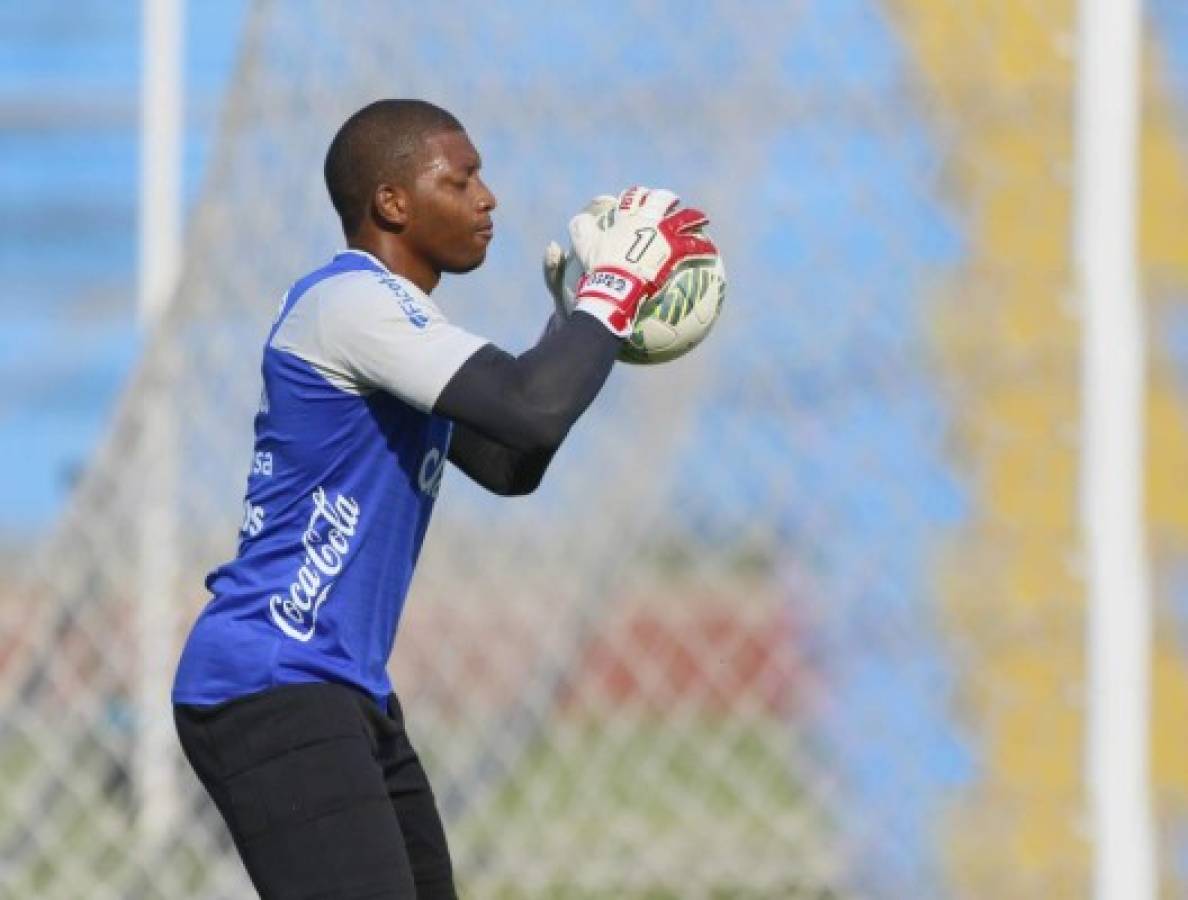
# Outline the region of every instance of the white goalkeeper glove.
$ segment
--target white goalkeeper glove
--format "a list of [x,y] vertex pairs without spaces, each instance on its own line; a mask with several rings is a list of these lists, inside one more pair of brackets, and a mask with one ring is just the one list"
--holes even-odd
[[[576,308],[595,316],[613,333],[624,338],[630,335],[641,305],[662,285],[674,267],[685,259],[716,256],[716,247],[701,231],[709,218],[697,209],[677,209],[680,199],[670,191],[637,187],[628,188],[616,199],[600,196],[570,221],[569,229],[573,250],[586,272],[578,283],[576,294]],[[554,299],[563,305],[563,293],[559,288],[554,294]],[[558,271],[565,272],[563,253]]]
[[[542,267],[545,284],[554,302],[555,311],[554,321],[560,323],[572,313],[575,299],[566,295],[565,284],[566,267],[570,259],[570,253],[565,250],[555,241],[550,241],[545,250]],[[583,212],[594,216],[596,221],[602,220],[618,203],[617,197],[609,195],[599,195],[587,205]]]

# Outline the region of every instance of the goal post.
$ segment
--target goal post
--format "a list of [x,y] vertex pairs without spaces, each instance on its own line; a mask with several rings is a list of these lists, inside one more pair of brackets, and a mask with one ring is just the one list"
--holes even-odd
[[[178,540],[175,501],[179,477],[175,422],[176,408],[171,391],[173,366],[161,367],[144,392],[139,448],[141,508],[137,521],[139,577],[133,634],[137,662],[133,720],[134,746],[130,765],[138,838],[151,849],[166,840],[177,825],[181,802],[169,692],[176,655],[174,640],[180,618]],[[138,323],[149,340],[168,341],[160,326],[178,282],[182,256],[182,161],[184,94],[185,0],[143,0],[141,7],[142,34],[140,143]]]
[[1138,153],[1141,87],[1142,7],[1140,0],[1079,0],[1074,256],[1083,330],[1083,359],[1081,500],[1088,598],[1086,770],[1094,861],[1094,894],[1097,900],[1150,900],[1157,895],[1150,775],[1151,695],[1151,601],[1145,533],[1146,336],[1138,263]]

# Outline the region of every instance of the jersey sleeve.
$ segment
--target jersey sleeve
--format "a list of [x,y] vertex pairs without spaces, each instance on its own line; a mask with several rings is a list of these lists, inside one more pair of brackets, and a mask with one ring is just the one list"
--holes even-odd
[[358,390],[378,389],[394,395],[423,411],[430,411],[447,382],[470,357],[488,341],[450,323],[429,299],[405,287],[398,278],[360,273],[353,288],[324,298],[317,308],[316,333],[320,353],[331,370],[350,379]]

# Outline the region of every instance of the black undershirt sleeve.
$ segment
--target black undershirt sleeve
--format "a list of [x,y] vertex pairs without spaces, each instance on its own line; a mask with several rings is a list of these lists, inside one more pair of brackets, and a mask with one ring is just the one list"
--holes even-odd
[[538,487],[555,451],[550,450],[518,451],[505,446],[460,423],[455,424],[449,447],[449,459],[473,480],[494,493],[506,496],[516,496],[530,493]]
[[579,312],[572,315],[554,330],[550,330],[535,347],[516,357],[488,343],[477,351],[459,368],[440,394],[433,411],[455,422],[448,458],[474,480],[495,493],[507,495],[529,493],[537,487],[553,455],[578,417],[586,410],[607,379],[622,342],[593,317]]

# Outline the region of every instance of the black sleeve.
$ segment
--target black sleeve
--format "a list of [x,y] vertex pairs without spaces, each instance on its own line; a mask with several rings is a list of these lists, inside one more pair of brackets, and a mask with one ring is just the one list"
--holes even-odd
[[464,424],[455,423],[449,446],[449,460],[472,479],[494,493],[505,496],[517,496],[531,493],[538,487],[555,451],[550,450],[524,451],[514,450],[486,437]]
[[557,329],[548,332],[534,348],[516,357],[489,344],[481,348],[463,364],[442,390],[433,411],[456,422],[449,458],[473,479],[497,493],[525,493],[535,488],[554,453],[578,417],[585,411],[606,381],[622,341],[591,316],[576,312]]

